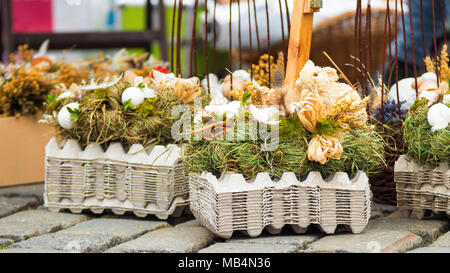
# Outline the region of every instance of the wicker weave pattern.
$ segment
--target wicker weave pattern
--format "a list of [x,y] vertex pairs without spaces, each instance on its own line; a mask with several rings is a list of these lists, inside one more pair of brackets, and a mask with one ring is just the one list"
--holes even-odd
[[422,211],[430,210],[436,213],[443,212],[450,216],[450,169],[448,163],[443,163],[438,166],[428,165],[420,165],[404,156],[401,156],[395,166],[395,178],[398,196],[398,207],[411,210]]
[[305,233],[310,224],[318,224],[324,232],[331,234],[335,232],[337,225],[348,225],[354,233],[362,233],[370,218],[371,194],[367,176],[360,171],[352,181],[345,173],[338,173],[326,183],[318,172],[311,172],[305,182],[299,182],[294,173],[285,173],[279,182],[272,181],[269,175],[261,172],[253,182],[247,182],[241,174],[227,174],[219,179],[210,173],[196,174],[191,174],[190,190],[191,210],[196,218],[206,227],[219,236],[225,238],[230,238],[234,231],[241,231],[253,237],[259,236],[266,227],[271,234],[278,234],[285,225],[290,225],[298,233]]
[[137,216],[144,217],[150,214],[155,214],[158,218],[164,219],[173,214],[180,214],[189,201],[188,196],[189,190],[187,176],[183,170],[183,165],[180,158],[180,150],[176,145],[156,146],[149,152],[145,151],[143,145],[133,145],[128,153],[124,151],[122,145],[116,143],[109,146],[105,153],[99,145],[91,144],[83,151],[75,140],[67,140],[61,148],[56,139],[52,139],[46,147],[46,165],[45,204],[51,210],[70,209],[73,213],[78,213],[85,209],[89,209],[95,213],[102,213],[104,209],[112,209],[115,214],[123,214],[128,211],[134,212]]

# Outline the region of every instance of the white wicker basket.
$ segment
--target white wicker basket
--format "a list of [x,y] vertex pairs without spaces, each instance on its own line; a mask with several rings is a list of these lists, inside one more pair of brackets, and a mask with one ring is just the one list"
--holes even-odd
[[169,215],[180,216],[189,202],[189,188],[187,175],[184,171],[183,164],[180,157],[180,149],[177,145],[156,146],[146,151],[142,145],[133,145],[127,154],[120,143],[112,143],[105,152],[100,145],[90,144],[83,151],[75,140],[67,140],[60,146],[56,139],[52,139],[46,147],[46,163],[45,192],[44,197],[46,206],[52,211],[59,211],[63,209],[69,209],[74,213],[81,213],[83,209],[88,209],[97,214],[101,214],[106,209],[110,209],[116,214],[121,215],[127,212],[132,212],[139,217],[145,217],[150,214],[155,215],[161,219],[167,219]]
[[450,217],[450,168],[447,162],[443,163],[438,166],[432,165],[421,165],[417,163],[405,156],[401,156],[395,164],[395,179],[397,191],[398,207],[401,208],[416,211],[416,216],[421,218],[426,210],[430,210],[436,213],[444,212]]
[[371,194],[367,176],[360,171],[351,181],[346,173],[336,173],[329,181],[324,181],[319,172],[311,172],[305,181],[301,182],[297,179],[294,173],[285,173],[279,181],[273,181],[267,173],[260,173],[254,181],[246,181],[241,174],[226,174],[219,179],[210,173],[192,174],[190,184],[190,208],[195,217],[206,227],[219,236],[225,238],[230,238],[234,231],[241,231],[252,237],[260,236],[265,227],[271,234],[278,234],[285,225],[289,225],[298,233],[304,233],[311,224],[318,224],[324,232],[331,234],[335,232],[337,225],[348,225],[354,233],[359,233],[364,230],[370,218],[371,206]]

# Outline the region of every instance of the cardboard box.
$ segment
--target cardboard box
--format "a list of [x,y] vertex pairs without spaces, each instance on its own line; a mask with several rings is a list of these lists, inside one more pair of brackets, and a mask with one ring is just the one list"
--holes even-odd
[[38,118],[33,116],[25,116],[20,118],[12,117],[0,118],[0,187],[13,185],[35,183],[44,181],[45,167],[45,146],[55,134],[55,130],[51,126],[38,123]]

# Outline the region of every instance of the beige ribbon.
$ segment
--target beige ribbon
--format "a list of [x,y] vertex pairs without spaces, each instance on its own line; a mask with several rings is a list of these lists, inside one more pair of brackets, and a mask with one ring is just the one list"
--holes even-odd
[[316,129],[317,122],[322,118],[323,112],[323,99],[316,93],[306,90],[301,91],[300,103],[296,103],[297,110],[297,114],[301,123],[306,129],[312,133],[314,133]]
[[329,159],[335,159],[340,160],[343,152],[343,148],[341,142],[335,137],[327,136],[323,136],[315,135],[309,144],[308,151],[308,159],[311,161],[316,161],[322,164],[327,163]]
[[[306,129],[312,133],[316,131],[317,122],[324,117],[324,102],[322,98],[319,94],[307,90],[303,90],[301,94],[301,98],[300,102],[296,104],[297,108],[297,114],[301,123]],[[309,144],[308,151],[308,159],[311,161],[315,161],[323,164],[327,163],[329,159],[335,159],[339,160],[341,157],[343,152],[343,148],[340,140],[336,137],[315,135]]]

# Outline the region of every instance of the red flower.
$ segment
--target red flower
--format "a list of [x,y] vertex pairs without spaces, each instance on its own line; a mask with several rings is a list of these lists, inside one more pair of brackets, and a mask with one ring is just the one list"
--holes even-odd
[[154,78],[153,71],[156,71],[155,70],[164,74],[169,74],[169,71],[161,66],[156,67],[152,72],[151,77],[153,80]]

